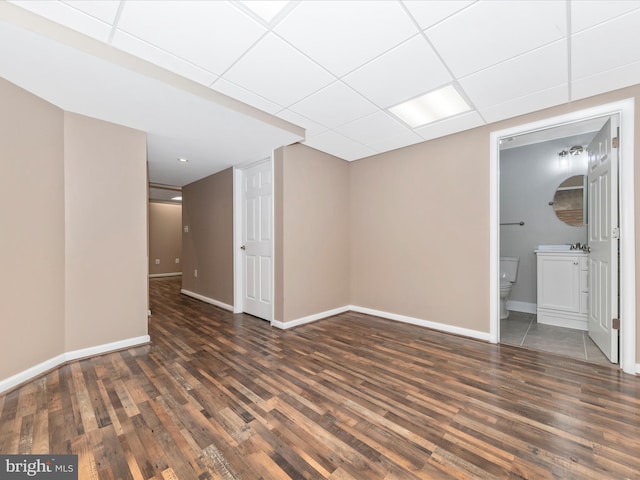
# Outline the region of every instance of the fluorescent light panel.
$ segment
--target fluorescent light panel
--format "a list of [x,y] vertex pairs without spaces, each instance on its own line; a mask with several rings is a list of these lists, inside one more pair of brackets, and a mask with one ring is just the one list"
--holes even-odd
[[174,196],[176,197],[172,197],[171,200],[176,201],[182,201],[182,196]]
[[408,101],[390,108],[389,111],[394,115],[413,128],[428,124],[444,118],[450,117],[470,110],[469,106],[452,85],[444,87]]

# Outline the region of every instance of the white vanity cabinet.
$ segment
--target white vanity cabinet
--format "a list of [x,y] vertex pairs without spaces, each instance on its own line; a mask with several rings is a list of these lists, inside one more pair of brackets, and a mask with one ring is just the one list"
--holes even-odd
[[536,251],[537,259],[537,323],[546,324],[588,331],[588,254],[581,251],[556,252]]

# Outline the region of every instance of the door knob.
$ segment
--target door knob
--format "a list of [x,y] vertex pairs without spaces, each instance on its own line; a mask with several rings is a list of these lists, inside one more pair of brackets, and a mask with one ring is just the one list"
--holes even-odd
[[240,250],[246,250],[246,246],[244,245],[243,244],[240,248],[242,249]]

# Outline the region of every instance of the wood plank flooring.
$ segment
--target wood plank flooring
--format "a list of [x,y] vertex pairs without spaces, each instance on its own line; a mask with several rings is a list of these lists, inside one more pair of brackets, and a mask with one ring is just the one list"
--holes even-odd
[[504,345],[494,345],[351,312],[287,331],[272,329],[267,322],[245,315],[235,315],[179,294],[179,278],[151,280],[151,344],[69,364],[0,397],[0,453],[78,453],[80,479],[181,479],[331,479],[335,480],[398,479],[640,479],[640,378],[624,374],[614,368]]

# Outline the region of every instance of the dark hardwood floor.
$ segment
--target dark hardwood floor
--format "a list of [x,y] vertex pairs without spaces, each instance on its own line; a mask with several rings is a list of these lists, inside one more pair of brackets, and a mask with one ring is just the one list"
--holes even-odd
[[80,480],[99,479],[357,479],[501,478],[640,479],[640,378],[624,374],[614,368],[504,345],[494,345],[351,312],[284,332],[270,327],[268,323],[247,315],[235,315],[179,294],[179,278],[151,280],[151,345],[73,362],[0,397],[0,453],[78,453]]

